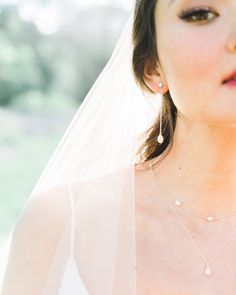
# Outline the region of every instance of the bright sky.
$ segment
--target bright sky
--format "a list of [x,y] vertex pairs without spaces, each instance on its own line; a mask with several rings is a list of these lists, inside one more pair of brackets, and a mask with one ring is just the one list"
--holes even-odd
[[132,7],[134,0],[69,0],[78,4],[79,5],[84,6],[95,5],[93,4],[99,5],[116,4],[116,5],[118,4],[123,7],[130,10],[132,9]]
[[[119,5],[127,9],[131,10],[134,0],[62,0],[60,1],[65,1],[65,3],[69,1],[70,2],[78,4],[78,6],[86,6],[97,5],[101,5],[114,4]],[[37,1],[33,0],[0,0],[0,4],[18,4],[25,3],[30,4],[37,3]],[[51,2],[53,3],[53,0]],[[55,0],[54,1],[56,2]]]
[[[60,22],[63,17],[62,13],[57,8],[59,3],[58,0],[53,0],[49,1],[49,5],[43,8],[40,4],[40,1],[30,0],[0,0],[0,4],[10,5],[14,4],[18,5],[19,12],[22,19],[26,21],[33,21],[36,25],[39,31],[44,34],[53,34],[58,30]],[[79,7],[84,8],[95,5],[111,5],[120,6],[128,10],[131,10],[133,6],[134,0],[61,0],[62,2],[65,1],[65,5],[67,3],[75,4]]]

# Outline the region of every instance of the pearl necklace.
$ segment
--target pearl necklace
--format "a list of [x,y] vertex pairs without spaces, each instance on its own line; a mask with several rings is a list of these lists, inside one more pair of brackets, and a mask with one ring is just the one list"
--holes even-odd
[[[212,275],[212,270],[210,266],[210,265],[216,258],[222,250],[226,244],[231,238],[235,232],[236,226],[234,226],[232,231],[230,233],[226,240],[222,243],[221,247],[217,250],[215,255],[211,260],[210,258],[209,262],[203,254],[199,247],[192,237],[188,229],[176,211],[170,204],[166,197],[165,198],[166,193],[166,189],[159,185],[158,187],[162,192],[167,203],[169,207],[174,213],[177,218],[180,222],[197,251],[202,259],[205,263],[206,264],[204,272],[204,274],[208,277]],[[203,220],[208,220],[206,221],[211,222],[217,219],[225,217],[226,216],[220,217],[214,217],[210,215]],[[155,180],[158,178],[155,175],[155,173],[151,164],[149,164],[149,168],[150,167]],[[177,200],[176,199],[175,204],[178,206],[183,206],[181,201]],[[157,181],[155,181],[156,186],[157,185]],[[159,182],[160,184],[160,179]]]
[[[209,222],[213,222],[236,214],[236,211],[232,211],[231,214],[227,215],[223,215],[219,216],[208,215],[203,217],[201,214],[195,213],[193,209],[190,208],[183,205],[183,201],[178,198],[177,197],[174,201],[170,196],[170,200],[171,198],[173,205],[174,203],[177,207],[181,207],[187,211],[189,210],[193,212],[191,213],[203,220]],[[173,195],[166,187],[162,185],[162,187],[165,187],[165,189],[171,197],[172,194]],[[163,183],[159,180],[159,181],[161,184]]]

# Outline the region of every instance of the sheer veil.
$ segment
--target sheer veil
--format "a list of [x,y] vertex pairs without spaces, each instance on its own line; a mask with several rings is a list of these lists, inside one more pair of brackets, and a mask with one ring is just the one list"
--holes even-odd
[[139,160],[136,154],[142,133],[149,128],[157,116],[161,100],[159,95],[151,96],[143,93],[136,84],[131,69],[133,9],[131,14],[109,61],[84,100],[35,186],[15,224],[12,228],[1,254],[0,261],[0,280],[1,294],[6,295],[22,294],[26,295],[49,294],[71,295],[76,294],[126,294],[133,295],[137,294],[136,285],[135,205],[135,165]]

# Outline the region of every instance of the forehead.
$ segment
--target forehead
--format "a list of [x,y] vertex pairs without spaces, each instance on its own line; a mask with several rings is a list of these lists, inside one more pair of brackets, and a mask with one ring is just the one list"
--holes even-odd
[[166,0],[165,2],[166,2],[168,8],[172,3],[179,1],[177,0]]
[[159,8],[158,7],[158,11],[159,9],[163,11],[163,9],[166,10],[171,6],[171,4],[181,1],[182,0],[159,0],[157,1],[156,10],[158,6]]
[[166,9],[168,9],[171,5],[172,4],[180,1],[182,0],[162,0],[162,1],[160,0],[158,1],[157,2],[158,5],[156,6],[161,6]]

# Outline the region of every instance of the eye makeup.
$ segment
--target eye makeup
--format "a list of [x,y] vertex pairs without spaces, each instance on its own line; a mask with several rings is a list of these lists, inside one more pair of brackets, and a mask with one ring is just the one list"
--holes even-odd
[[[210,7],[202,6],[198,7],[195,7],[184,10],[179,14],[179,18],[189,22],[208,21],[206,20],[210,21],[216,17],[214,16],[219,16],[219,15],[215,10]],[[207,17],[210,16],[210,18]]]

